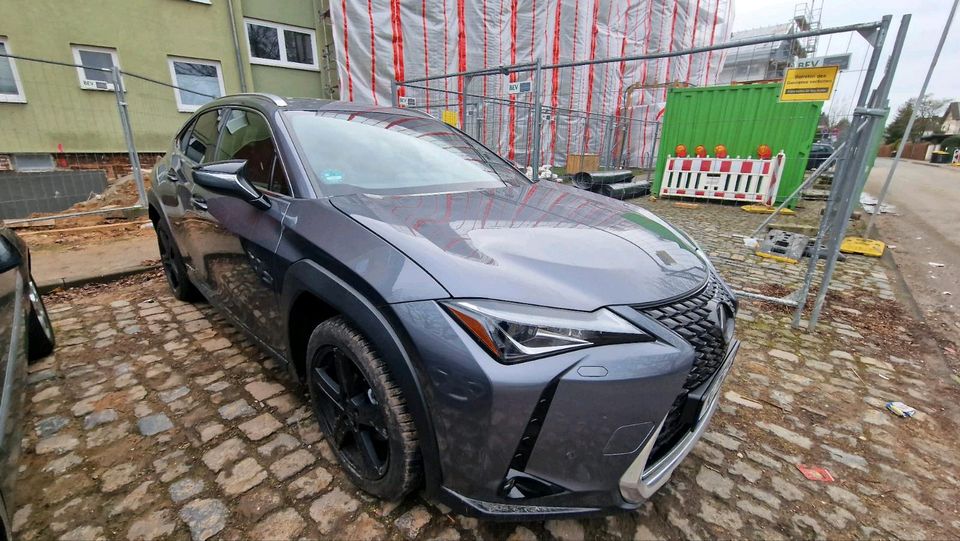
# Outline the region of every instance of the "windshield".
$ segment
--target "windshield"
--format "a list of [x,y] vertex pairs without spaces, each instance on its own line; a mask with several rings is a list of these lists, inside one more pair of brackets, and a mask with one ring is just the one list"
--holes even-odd
[[358,193],[381,194],[409,194],[475,190],[530,183],[525,177],[501,158],[457,130],[432,118],[401,115],[384,111],[288,111],[284,113],[319,192],[328,196]]

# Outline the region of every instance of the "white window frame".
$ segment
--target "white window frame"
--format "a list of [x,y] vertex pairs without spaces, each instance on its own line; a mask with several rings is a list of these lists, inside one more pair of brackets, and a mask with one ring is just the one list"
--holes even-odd
[[[244,33],[246,40],[248,57],[251,64],[255,64],[296,69],[311,71],[319,71],[319,64],[316,33],[314,29],[289,25],[250,18],[244,18]],[[249,31],[249,24],[273,28],[277,30],[280,60],[265,59],[253,57]],[[313,61],[310,65],[288,61],[285,42],[283,34],[284,29],[310,35]]]
[[192,113],[198,109],[203,105],[184,104],[181,99],[179,86],[174,66],[175,62],[189,63],[203,65],[212,66],[216,69],[220,92],[221,96],[226,95],[222,70],[220,62],[216,60],[207,60],[182,57],[168,56],[168,64],[170,72],[173,89],[178,111],[181,112]]
[[96,81],[87,80],[83,68],[78,66],[83,64],[80,53],[82,51],[105,53],[110,55],[113,66],[120,68],[119,59],[116,49],[104,47],[72,44],[71,49],[73,54],[74,62],[78,67],[76,68],[81,89],[85,90],[114,92],[114,83],[108,82],[105,89],[96,87]]
[[[16,95],[12,94],[0,94],[0,102],[9,103],[27,103],[23,85],[18,72],[15,60],[17,59],[10,57],[5,58],[9,62],[15,85],[18,93]],[[14,54],[10,48],[8,38],[0,36],[0,43],[2,43],[7,54]]]

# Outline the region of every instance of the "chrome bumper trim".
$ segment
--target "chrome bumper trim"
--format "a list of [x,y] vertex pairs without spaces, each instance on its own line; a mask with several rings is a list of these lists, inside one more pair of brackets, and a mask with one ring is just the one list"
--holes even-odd
[[713,379],[696,425],[669,452],[654,464],[648,466],[647,462],[666,417],[658,425],[634,461],[622,476],[619,483],[621,493],[624,499],[632,503],[639,503],[649,498],[666,483],[677,466],[686,457],[703,434],[718,406],[721,386],[729,372],[740,345],[740,341],[733,341],[723,364]]

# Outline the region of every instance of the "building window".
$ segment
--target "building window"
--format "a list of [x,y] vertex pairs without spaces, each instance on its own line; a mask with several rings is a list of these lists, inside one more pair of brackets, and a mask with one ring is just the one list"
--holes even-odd
[[172,82],[178,88],[174,89],[178,110],[182,112],[191,112],[196,110],[204,104],[225,94],[220,62],[169,57]]
[[[0,102],[26,103],[26,99],[16,66],[15,59],[8,57],[0,57]],[[0,54],[13,54],[10,50],[6,39],[0,36]]]
[[77,70],[81,88],[88,90],[99,90],[114,91],[112,68],[119,65],[117,54],[115,49],[97,47],[79,46],[72,47],[75,64],[81,66]]
[[244,19],[248,41],[248,49],[251,63],[310,70],[319,70],[316,52],[316,33],[312,29],[297,27],[250,19]]

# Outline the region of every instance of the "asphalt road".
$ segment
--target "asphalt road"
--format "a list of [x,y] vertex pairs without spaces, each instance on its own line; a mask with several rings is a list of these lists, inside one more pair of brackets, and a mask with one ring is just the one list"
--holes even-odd
[[[877,221],[881,240],[887,242],[908,286],[929,323],[941,332],[941,342],[959,342],[955,337],[960,333],[960,168],[933,165],[906,160],[899,164],[886,201],[896,206],[896,215],[881,215]],[[879,158],[866,185],[866,191],[877,197],[893,160]],[[957,348],[946,343],[946,355],[952,358],[954,368],[960,367],[960,355],[956,355]]]

